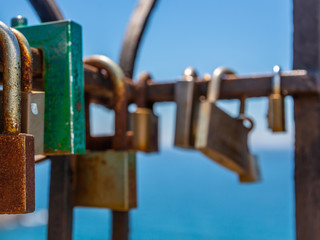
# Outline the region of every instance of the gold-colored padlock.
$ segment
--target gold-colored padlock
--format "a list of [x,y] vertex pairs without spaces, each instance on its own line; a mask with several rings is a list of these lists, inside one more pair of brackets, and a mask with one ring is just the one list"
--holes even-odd
[[77,159],[75,175],[76,182],[75,193],[75,206],[95,207],[100,208],[106,208],[119,211],[126,211],[137,206],[136,185],[136,152],[114,151],[107,151],[105,152],[94,152],[83,155],[78,155]]
[[183,80],[178,81],[175,86],[175,101],[177,106],[176,115],[176,123],[174,145],[182,148],[194,148],[195,136],[197,125],[198,114],[199,108],[198,93],[195,82],[197,79],[197,73],[193,68],[189,67],[185,69],[184,74]]
[[281,84],[280,67],[276,65],[273,69],[274,73],[274,75],[272,81],[272,93],[269,97],[269,105],[267,117],[268,119],[268,127],[274,132],[284,132],[286,131],[285,120],[285,104],[284,102],[285,98],[281,93]]
[[[78,155],[76,159],[75,184],[74,202],[75,206],[108,208],[112,210],[121,211],[126,211],[137,206],[136,187],[136,153],[132,151],[127,151],[127,99],[126,101],[127,92],[123,73],[119,66],[105,56],[95,55],[85,60],[85,63],[98,68],[106,70],[110,79],[111,79],[115,98],[115,104],[114,108],[115,114],[115,133],[112,137],[112,150],[96,152],[89,152],[83,155]],[[90,127],[87,123],[87,138],[90,134]]]
[[148,106],[146,99],[146,86],[152,82],[151,76],[147,73],[143,73],[140,77],[138,84],[137,91],[137,104],[138,108],[135,112],[130,114],[130,129],[133,133],[133,140],[132,142],[133,146],[133,150],[138,151],[142,151],[148,153],[154,152],[158,152],[158,117],[153,111],[153,106]]
[[209,82],[206,100],[200,103],[200,107],[197,132],[196,136],[195,147],[208,157],[223,166],[239,174],[248,173],[250,158],[247,139],[249,133],[253,127],[252,119],[246,118],[251,124],[250,128],[245,126],[243,117],[234,118],[229,115],[216,106],[220,89],[220,84],[223,74],[235,74],[230,70],[219,66],[213,73],[212,80]]

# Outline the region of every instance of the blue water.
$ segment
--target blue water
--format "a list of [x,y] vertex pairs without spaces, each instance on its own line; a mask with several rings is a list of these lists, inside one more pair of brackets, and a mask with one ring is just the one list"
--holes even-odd
[[[138,209],[131,211],[131,239],[171,240],[213,239],[234,240],[295,239],[294,214],[293,152],[288,150],[258,150],[254,151],[259,157],[263,181],[256,184],[239,184],[238,180],[236,175],[220,167],[197,152],[172,149],[162,150],[160,154],[138,154]],[[74,218],[74,240],[88,239],[92,240],[101,239],[109,239],[110,233],[110,211],[104,210],[79,208],[75,210]],[[13,240],[17,239],[34,240],[46,239],[46,226],[42,224],[32,227],[12,226],[0,231],[0,240]],[[44,162],[36,166],[36,188],[37,211],[48,206],[49,162]]]

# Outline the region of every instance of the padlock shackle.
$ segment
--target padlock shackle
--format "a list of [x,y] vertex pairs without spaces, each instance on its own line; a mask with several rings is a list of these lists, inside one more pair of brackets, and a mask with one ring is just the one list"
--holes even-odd
[[3,56],[3,94],[3,112],[4,126],[3,134],[20,134],[21,114],[20,110],[21,90],[21,63],[19,45],[17,40],[14,34],[7,25],[0,21],[0,47],[2,48]]
[[112,82],[115,101],[114,112],[115,110],[115,133],[113,141],[113,148],[116,150],[125,150],[127,146],[126,142],[127,130],[127,92],[126,85],[123,72],[117,64],[107,57],[102,55],[94,55],[84,60],[84,64],[85,63],[98,68],[106,70],[110,79]]
[[281,68],[277,65],[276,64],[273,68],[274,76],[273,74],[272,83],[272,90],[273,94],[281,94],[281,74],[280,76]]
[[32,54],[30,46],[27,39],[26,38],[21,32],[13,28],[11,28],[16,37],[17,38],[20,50],[21,58],[21,91],[24,92],[31,92],[32,90],[32,67],[33,69],[32,60]]
[[135,98],[137,106],[137,107],[144,108],[152,108],[153,104],[148,103],[147,100],[147,88],[148,84],[152,83],[152,79],[151,75],[147,72],[142,72],[139,77],[138,84],[137,82],[135,92],[136,96]]
[[193,81],[193,82],[197,79],[198,75],[196,71],[193,67],[187,67],[184,71],[183,80],[186,81]]
[[225,67],[219,67],[215,69],[212,75],[212,77],[211,81],[209,81],[207,92],[207,101],[213,103],[214,103],[219,99],[220,89],[221,82],[223,75],[228,74],[235,74],[233,71]]

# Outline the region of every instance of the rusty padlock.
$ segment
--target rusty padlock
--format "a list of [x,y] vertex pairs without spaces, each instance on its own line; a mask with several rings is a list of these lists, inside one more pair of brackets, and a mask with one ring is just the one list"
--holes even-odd
[[35,146],[35,154],[44,154],[44,117],[45,93],[42,91],[32,91],[32,56],[30,47],[27,40],[22,33],[12,27],[11,31],[12,30],[16,37],[18,41],[20,49],[21,57],[21,118],[21,132],[30,134],[34,136]]
[[147,106],[146,95],[146,86],[152,82],[151,76],[147,73],[143,73],[140,77],[138,84],[137,91],[137,105],[138,107],[135,112],[130,114],[130,129],[133,133],[133,150],[137,151],[141,151],[149,153],[158,151],[158,116],[153,112],[153,108],[151,104],[151,106]]
[[132,151],[126,151],[127,145],[127,109],[126,88],[122,71],[115,63],[105,56],[95,55],[85,60],[85,63],[107,71],[112,83],[114,90],[115,104],[114,108],[115,114],[115,133],[113,137],[113,150],[97,152],[89,152],[83,155],[78,155],[76,161],[76,171],[75,175],[76,179],[75,196],[75,206],[107,208],[119,211],[126,211],[137,206],[136,190],[136,153]]
[[193,68],[189,67],[185,69],[183,79],[178,81],[175,86],[175,101],[177,106],[176,115],[176,121],[175,134],[174,145],[178,147],[185,148],[194,148],[195,136],[197,125],[198,114],[199,108],[199,103],[198,99],[199,97],[198,92],[196,88],[195,82],[197,79],[197,73]]
[[235,74],[230,70],[223,67],[218,67],[213,73],[212,79],[208,85],[207,96],[206,100],[202,101],[200,105],[198,124],[197,132],[196,136],[195,147],[208,157],[225,167],[237,173],[241,174],[247,172],[250,155],[249,152],[247,139],[249,133],[253,126],[245,127],[243,118],[234,118],[229,115],[220,109],[216,104],[219,95],[221,78],[225,74]]
[[0,214],[8,214],[29,213],[34,211],[35,207],[34,172],[35,159],[34,161],[34,139],[32,135],[20,133],[20,124],[21,118],[20,114],[21,84],[21,79],[20,66],[21,68],[20,52],[18,42],[14,34],[4,23],[0,22],[0,43],[3,53],[3,121],[4,129],[0,137]]
[[268,127],[274,132],[284,132],[286,131],[285,120],[285,110],[284,97],[281,93],[281,84],[280,67],[276,65],[273,69],[274,73],[274,75],[272,79],[272,91],[273,91],[271,95],[269,95],[269,105],[267,117],[268,119]]

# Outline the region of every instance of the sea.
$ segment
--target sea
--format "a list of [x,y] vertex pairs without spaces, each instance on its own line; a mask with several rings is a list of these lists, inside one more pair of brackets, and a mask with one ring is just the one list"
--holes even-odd
[[[294,155],[292,150],[286,150],[254,149],[253,153],[258,156],[262,178],[261,182],[250,184],[240,184],[237,175],[225,169],[205,157],[199,152],[169,148],[162,149],[160,153],[152,154],[137,153],[138,208],[130,212],[130,240],[199,240],[203,239],[234,240],[286,240],[295,239],[294,184]],[[11,220],[0,229],[0,240],[46,240],[48,199],[50,174],[50,161],[46,161],[36,165],[36,212]],[[110,239],[111,221],[111,212],[106,209],[84,208],[75,208],[74,213],[73,240],[91,240]]]

